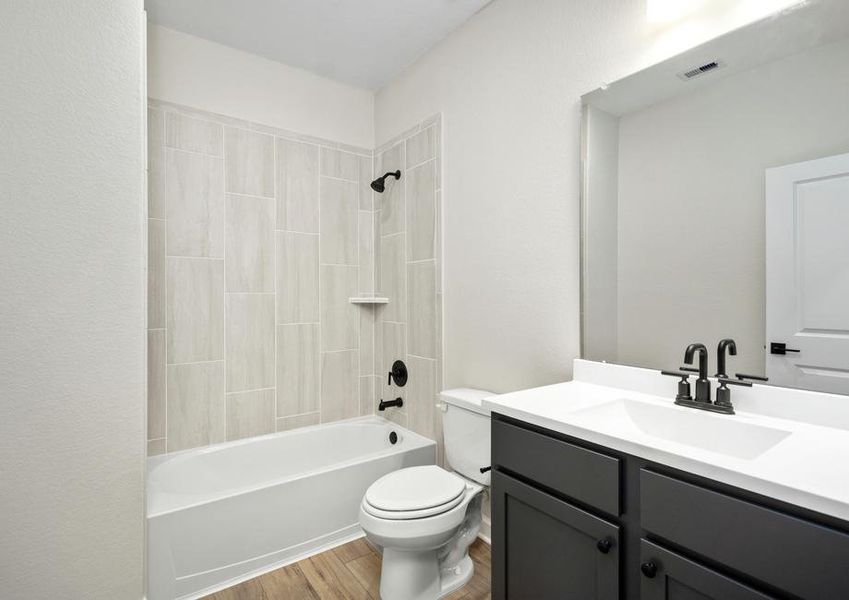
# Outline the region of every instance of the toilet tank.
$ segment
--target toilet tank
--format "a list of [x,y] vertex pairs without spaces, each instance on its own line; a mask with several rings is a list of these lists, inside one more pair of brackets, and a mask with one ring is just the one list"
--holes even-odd
[[443,404],[443,431],[445,458],[448,467],[465,477],[487,486],[490,484],[490,472],[481,473],[480,468],[491,466],[491,444],[490,411],[482,407],[482,399],[495,395],[491,392],[476,389],[460,388],[441,392],[440,397]]

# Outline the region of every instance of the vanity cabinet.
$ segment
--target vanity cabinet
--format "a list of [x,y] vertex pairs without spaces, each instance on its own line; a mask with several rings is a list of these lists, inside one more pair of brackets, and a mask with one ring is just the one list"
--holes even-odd
[[493,598],[497,600],[616,598],[630,600],[727,600],[798,599],[824,600],[849,598],[849,524],[787,504],[605,448],[494,413],[492,417],[492,516]]

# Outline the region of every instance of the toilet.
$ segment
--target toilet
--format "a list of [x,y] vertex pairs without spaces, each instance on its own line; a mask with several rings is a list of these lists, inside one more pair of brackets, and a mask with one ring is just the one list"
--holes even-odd
[[476,538],[480,528],[483,493],[490,483],[490,413],[481,406],[483,399],[494,394],[481,390],[463,388],[441,392],[445,459],[453,472],[432,465],[404,468],[385,475],[373,483],[366,492],[360,505],[359,522],[369,541],[383,549],[380,590],[381,600],[433,600],[446,596],[468,582],[475,570],[467,549]]

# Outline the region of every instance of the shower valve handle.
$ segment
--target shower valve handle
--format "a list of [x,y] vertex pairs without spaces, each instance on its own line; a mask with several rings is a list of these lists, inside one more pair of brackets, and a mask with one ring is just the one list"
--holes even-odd
[[406,385],[408,378],[408,373],[407,368],[404,362],[400,360],[396,360],[393,364],[391,370],[388,374],[387,386],[392,384],[393,380],[398,387],[403,387]]

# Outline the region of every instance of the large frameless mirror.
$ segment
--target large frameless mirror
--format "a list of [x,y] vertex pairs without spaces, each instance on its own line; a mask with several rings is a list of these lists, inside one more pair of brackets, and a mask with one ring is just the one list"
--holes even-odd
[[700,341],[710,348],[712,374],[719,340],[735,339],[737,355],[728,357],[728,374],[742,373],[767,377],[770,384],[849,394],[849,2],[807,2],[709,42],[584,96],[583,154],[582,339],[584,358],[659,369],[679,368],[686,345]]

